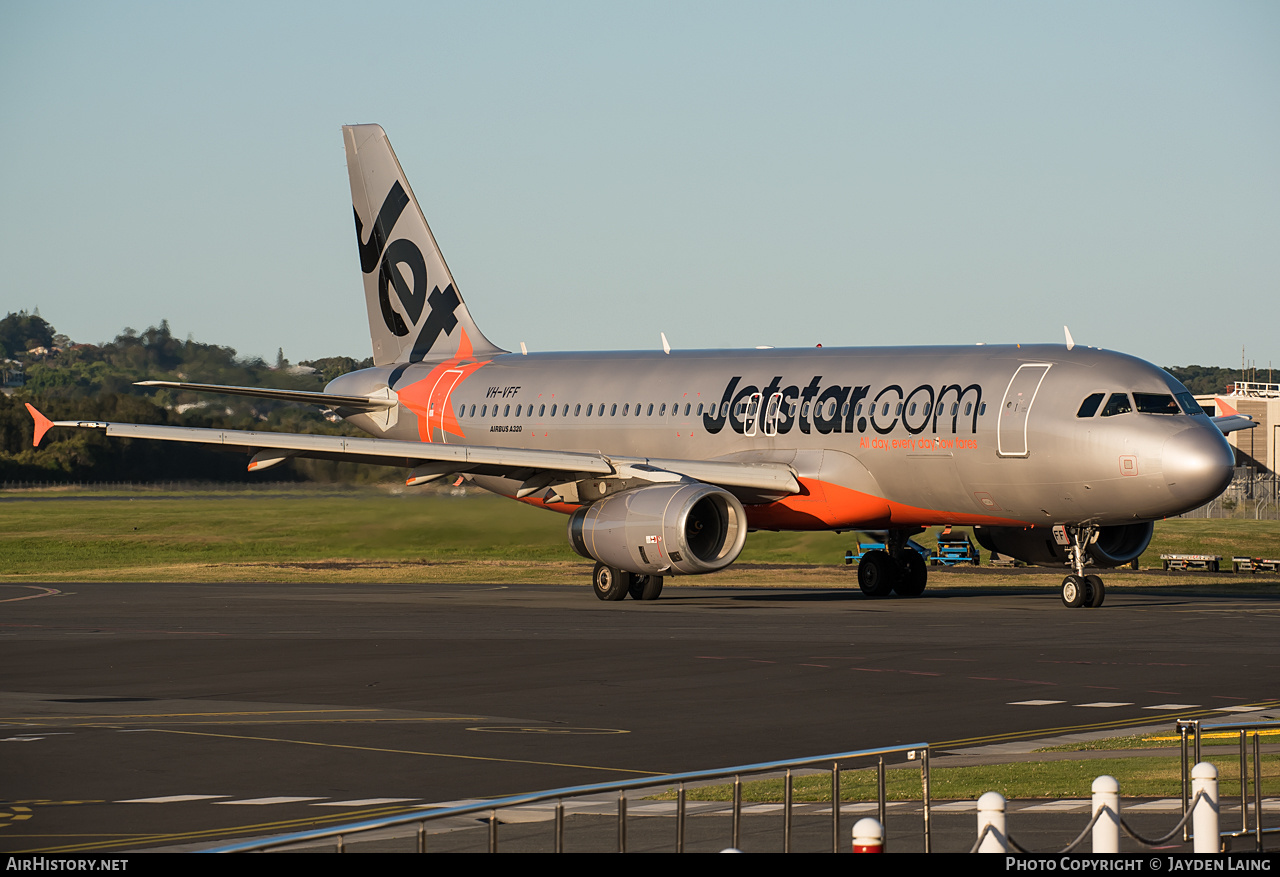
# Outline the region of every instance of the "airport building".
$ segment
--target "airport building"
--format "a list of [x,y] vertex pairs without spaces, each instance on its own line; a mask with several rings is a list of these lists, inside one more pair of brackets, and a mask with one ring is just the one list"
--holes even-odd
[[1253,469],[1259,474],[1275,475],[1277,471],[1280,430],[1280,384],[1238,381],[1222,394],[1195,397],[1210,416],[1232,415],[1237,414],[1250,416],[1258,427],[1231,432],[1227,437],[1236,454],[1236,465]]

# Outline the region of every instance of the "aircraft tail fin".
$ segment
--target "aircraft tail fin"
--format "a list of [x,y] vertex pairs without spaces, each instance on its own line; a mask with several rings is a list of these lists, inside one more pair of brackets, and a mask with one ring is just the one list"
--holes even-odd
[[342,126],[375,366],[457,356],[482,357],[506,352],[492,344],[475,325],[383,129],[378,125]]

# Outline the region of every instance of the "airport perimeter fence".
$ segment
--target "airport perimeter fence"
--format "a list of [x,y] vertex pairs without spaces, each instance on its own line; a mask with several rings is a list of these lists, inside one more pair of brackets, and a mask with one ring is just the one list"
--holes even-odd
[[650,796],[675,791],[675,829],[672,845],[674,852],[685,852],[688,791],[690,786],[732,780],[732,819],[730,836],[724,839],[724,847],[739,849],[743,819],[743,777],[783,774],[783,852],[793,852],[794,781],[801,771],[828,767],[831,799],[831,852],[840,852],[849,841],[842,831],[841,772],[860,766],[875,766],[879,824],[884,825],[887,815],[886,756],[920,761],[923,851],[931,852],[929,762],[930,744],[916,743],[908,745],[851,751],[820,756],[674,774],[615,783],[603,783],[561,788],[426,810],[322,829],[227,845],[205,851],[218,853],[280,850],[332,840],[335,852],[346,852],[354,836],[417,823],[416,852],[428,852],[427,827],[430,822],[488,813],[488,852],[499,851],[500,812],[506,809],[555,801],[553,840],[555,853],[565,852],[565,801],[595,795],[617,793],[617,852],[628,852],[628,792],[640,791]]
[[1237,467],[1234,471],[1232,481],[1222,495],[1208,504],[1179,516],[1188,519],[1223,519],[1280,520],[1280,475],[1248,467]]

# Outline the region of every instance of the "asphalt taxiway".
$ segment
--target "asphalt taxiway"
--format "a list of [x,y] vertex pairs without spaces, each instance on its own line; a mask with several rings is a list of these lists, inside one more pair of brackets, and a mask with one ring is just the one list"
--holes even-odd
[[1280,704],[1280,601],[1264,596],[1109,592],[1102,610],[1065,609],[1054,592],[996,590],[929,594],[915,600],[867,600],[855,591],[669,587],[658,602],[599,603],[585,587],[471,585],[93,584],[0,584],[0,746],[5,802],[0,804],[0,851],[123,851],[300,830],[439,802],[918,741],[953,750],[984,743],[1131,727]]

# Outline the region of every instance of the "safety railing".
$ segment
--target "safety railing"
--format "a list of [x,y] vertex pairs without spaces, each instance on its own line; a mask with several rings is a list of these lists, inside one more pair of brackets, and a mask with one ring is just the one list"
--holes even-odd
[[[1260,732],[1267,730],[1280,730],[1280,720],[1257,720],[1205,723],[1200,720],[1178,720],[1176,726],[1180,737],[1183,813],[1188,812],[1190,789],[1189,780],[1189,764],[1199,764],[1201,760],[1202,738],[1206,734],[1235,732],[1238,736],[1239,754],[1241,826],[1239,830],[1222,832],[1221,836],[1228,845],[1232,839],[1254,835],[1256,850],[1263,851],[1263,834],[1280,834],[1280,826],[1263,828],[1262,791],[1262,773],[1260,753]],[[1254,827],[1249,828],[1249,780],[1247,739],[1252,735],[1253,797]],[[1185,827],[1183,839],[1188,840]]]
[[627,793],[639,790],[677,789],[675,851],[684,852],[687,786],[733,778],[731,847],[738,848],[743,818],[742,778],[784,772],[783,852],[792,852],[793,782],[797,770],[830,765],[832,852],[841,849],[841,808],[840,773],[856,763],[875,759],[879,822],[884,825],[887,808],[885,757],[897,755],[920,760],[924,852],[930,852],[929,743],[850,751],[814,757],[760,763],[619,782],[575,786],[492,799],[481,802],[398,815],[213,848],[206,852],[240,852],[272,850],[333,839],[335,850],[342,853],[353,836],[382,829],[417,824],[417,852],[427,852],[427,826],[430,822],[488,812],[489,852],[498,851],[500,810],[555,800],[554,851],[564,853],[565,800],[617,792],[617,846],[619,853],[627,850]]

